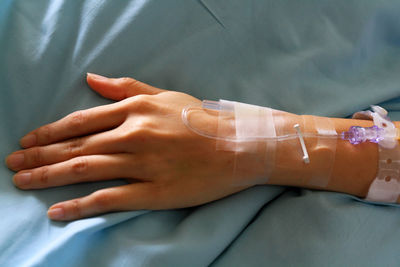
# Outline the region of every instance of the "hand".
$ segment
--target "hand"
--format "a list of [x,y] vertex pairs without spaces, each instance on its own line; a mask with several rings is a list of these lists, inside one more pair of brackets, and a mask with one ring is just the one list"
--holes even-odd
[[[186,94],[159,89],[129,78],[111,79],[88,73],[87,81],[92,88],[103,96],[118,101],[112,104],[75,112],[58,121],[38,128],[21,139],[20,144],[24,149],[13,153],[7,157],[6,162],[10,169],[17,172],[12,180],[19,189],[38,189],[99,180],[126,178],[129,184],[99,190],[87,196],[55,204],[48,210],[48,217],[57,220],[72,220],[109,212],[143,209],[164,209],[188,207],[205,203],[218,199],[243,189],[244,188],[231,186],[233,165],[231,152],[216,151],[215,141],[194,134],[186,128],[181,119],[181,109],[190,104],[198,104],[199,100]],[[205,114],[204,124],[212,124],[217,123],[208,119]]]

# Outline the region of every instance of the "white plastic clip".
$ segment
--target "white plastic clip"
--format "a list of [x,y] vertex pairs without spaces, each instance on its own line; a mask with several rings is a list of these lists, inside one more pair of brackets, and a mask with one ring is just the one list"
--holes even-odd
[[309,157],[306,146],[305,145],[304,139],[301,131],[300,128],[299,124],[295,124],[294,127],[297,132],[300,142],[303,153],[303,160],[306,164],[310,163]]

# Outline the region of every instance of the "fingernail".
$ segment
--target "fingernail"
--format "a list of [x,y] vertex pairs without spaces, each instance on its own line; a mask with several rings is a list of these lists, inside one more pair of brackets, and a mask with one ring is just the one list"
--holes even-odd
[[54,220],[58,220],[63,219],[65,215],[64,210],[63,208],[53,208],[49,210],[48,211],[47,213],[49,218]]
[[21,146],[25,148],[31,147],[35,145],[36,143],[36,139],[37,139],[35,134],[29,134],[25,136],[20,140],[20,142]]
[[108,78],[103,76],[91,73],[87,73],[87,76],[91,78],[92,79],[102,81],[107,80]]
[[14,178],[14,182],[18,185],[26,185],[30,183],[31,181],[31,173],[27,172],[23,173],[20,173],[15,175]]
[[11,154],[7,159],[7,163],[8,167],[13,168],[17,168],[23,165],[24,161],[24,154],[22,153]]

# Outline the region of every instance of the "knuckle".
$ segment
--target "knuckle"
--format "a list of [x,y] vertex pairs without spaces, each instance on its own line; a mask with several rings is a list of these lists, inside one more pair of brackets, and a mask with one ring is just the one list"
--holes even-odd
[[115,114],[124,114],[126,119],[129,114],[131,110],[130,106],[131,100],[130,98],[126,98],[116,103],[110,105],[114,105],[113,106],[112,112],[115,112]]
[[68,155],[71,157],[76,157],[82,155],[83,145],[83,139],[81,138],[75,138],[68,142],[67,147]]
[[73,161],[71,167],[73,173],[81,175],[84,175],[88,173],[89,163],[88,165],[88,160],[84,158],[79,158],[74,160]]
[[30,156],[32,164],[37,165],[42,165],[44,162],[42,151],[43,150],[39,147],[35,147],[37,148],[32,148],[30,151]]
[[108,191],[105,191],[101,190],[94,193],[93,194],[93,200],[94,204],[98,210],[103,211],[110,210],[113,202],[112,194]]
[[68,123],[69,128],[79,128],[83,125],[85,124],[87,115],[86,112],[82,111],[76,111],[72,113],[68,116],[69,121]]
[[153,101],[151,96],[149,95],[139,95],[132,97],[129,104],[131,109],[137,113],[141,112],[145,112],[150,110],[154,110],[156,107],[154,102]]
[[79,200],[77,199],[73,199],[75,200],[71,200],[71,211],[73,215],[74,213],[74,217],[79,218],[80,218],[82,214],[81,211],[81,204]]
[[163,205],[167,204],[165,200],[169,198],[166,196],[168,189],[162,184],[164,183],[157,182],[157,184],[152,184],[152,185],[145,194],[148,196],[147,200],[144,204],[144,208],[147,209],[162,209]]
[[42,126],[38,131],[38,132],[37,136],[41,139],[43,143],[48,143],[52,141],[51,127],[48,125],[44,125],[46,126]]
[[40,183],[44,184],[48,184],[49,178],[48,172],[49,170],[47,166],[43,166],[45,167],[42,167],[39,173],[39,179]]
[[134,128],[137,130],[135,131],[147,131],[151,129],[154,129],[156,126],[155,122],[152,119],[148,118],[141,118],[137,120],[136,120]]
[[132,78],[128,77],[123,77],[119,79],[120,82],[122,86],[129,87],[135,87],[141,84],[140,83],[140,82]]
[[119,143],[126,144],[132,141],[133,138],[131,132],[123,131],[115,138],[117,138],[117,142]]
[[148,139],[151,138],[151,129],[148,124],[145,126],[142,124],[138,125],[136,125],[127,131],[124,131],[120,134],[119,139],[122,143],[128,143],[141,141],[144,142]]

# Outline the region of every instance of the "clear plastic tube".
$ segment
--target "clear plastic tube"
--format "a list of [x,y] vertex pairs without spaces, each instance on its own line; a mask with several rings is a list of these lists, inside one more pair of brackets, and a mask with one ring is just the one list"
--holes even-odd
[[[264,141],[269,141],[267,140],[276,141],[282,141],[286,140],[295,139],[299,137],[296,133],[270,137],[266,136],[254,136],[242,138],[221,136],[216,135],[208,133],[197,128],[192,126],[190,123],[188,113],[193,110],[200,110],[207,109],[205,110],[224,111],[234,111],[229,108],[226,108],[217,101],[203,100],[201,107],[195,107],[191,106],[185,107],[182,111],[182,120],[187,127],[192,131],[200,135],[205,137],[210,138],[217,140],[223,140],[233,142],[241,142]],[[303,137],[314,137],[330,139],[336,139],[341,137],[337,134],[333,134],[325,135],[314,133],[307,133],[303,133]]]
[[[182,114],[182,120],[187,127],[192,131],[202,136],[213,139],[234,142],[272,141],[284,141],[298,138],[298,133],[293,133],[275,136],[262,136],[240,137],[219,136],[216,134],[209,133],[195,127],[190,123],[188,113],[192,110],[208,110],[217,111],[220,113],[234,112],[232,105],[225,105],[224,102],[219,101],[203,100],[202,105],[197,107],[189,106],[183,109]],[[357,144],[368,141],[370,142],[377,143],[386,137],[384,129],[374,126],[365,128],[357,126],[352,126],[347,132],[343,132],[340,134],[328,134],[310,133],[304,132],[302,133],[303,137],[307,138],[336,139],[346,140],[353,144]]]

